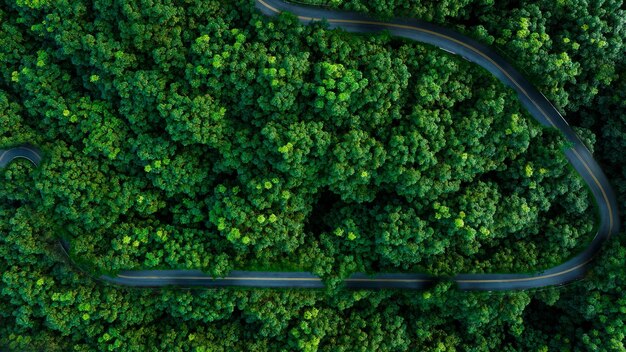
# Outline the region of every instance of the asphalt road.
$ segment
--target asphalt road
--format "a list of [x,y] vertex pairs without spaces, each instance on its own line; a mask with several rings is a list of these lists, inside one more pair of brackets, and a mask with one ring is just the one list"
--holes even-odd
[[32,146],[28,145],[25,145],[7,150],[0,150],[0,168],[6,167],[9,163],[15,159],[20,158],[28,160],[36,166],[38,166],[42,158],[40,151],[36,148]]
[[[348,32],[371,33],[386,30],[393,35],[433,45],[480,65],[517,92],[520,101],[533,117],[543,125],[559,129],[574,146],[566,152],[567,159],[588,185],[598,206],[600,221],[597,233],[589,247],[572,259],[560,265],[541,272],[526,274],[461,274],[451,278],[462,290],[509,290],[533,288],[564,284],[583,277],[589,264],[607,240],[619,231],[619,220],[616,198],[606,177],[590,152],[577,136],[562,116],[544,96],[492,49],[454,31],[428,23],[409,19],[381,22],[356,13],[340,12],[285,3],[280,0],[256,0],[256,7],[263,13],[271,17],[285,11],[297,16],[305,24],[322,19],[326,20],[331,28],[340,28]],[[233,271],[225,278],[212,278],[199,271],[185,270],[151,270],[147,271],[127,271],[119,273],[117,277],[101,276],[101,280],[118,285],[140,287],[224,287],[229,286],[252,287],[312,288],[324,288],[321,278],[305,272],[259,272]],[[385,274],[370,276],[356,273],[345,281],[346,287],[379,289],[388,288],[424,289],[443,279],[423,274]],[[7,150],[0,150],[0,167],[4,167],[15,158],[23,157],[38,165],[42,155],[30,145]],[[69,244],[61,240],[63,249],[69,253]]]

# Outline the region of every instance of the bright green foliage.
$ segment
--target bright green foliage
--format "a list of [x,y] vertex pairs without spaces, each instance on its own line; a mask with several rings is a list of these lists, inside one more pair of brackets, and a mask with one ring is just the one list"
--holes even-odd
[[[88,351],[145,350],[200,351],[304,351],[587,350],[623,350],[623,299],[619,287],[626,277],[621,243],[614,242],[590,280],[565,290],[498,294],[457,292],[445,282],[423,293],[345,291],[337,282],[354,272],[415,271],[451,275],[460,272],[528,271],[556,265],[585,246],[593,232],[593,209],[582,180],[570,169],[562,153],[565,143],[556,131],[540,128],[518,103],[516,95],[478,67],[433,48],[380,35],[365,37],[327,29],[322,23],[304,27],[288,14],[270,20],[255,11],[252,0],[66,1],[0,0],[0,147],[29,142],[42,147],[46,157],[38,170],[19,160],[0,171],[0,349],[5,350]],[[510,53],[559,107],[579,114],[581,138],[603,158],[622,200],[626,194],[624,95],[623,11],[616,1],[518,3],[483,1],[332,1],[334,5],[390,16],[392,10],[440,22],[466,24],[465,31]],[[139,269],[199,269],[218,277],[236,269],[276,267],[311,271],[322,276],[332,287],[327,291],[210,290],[200,292],[131,290],[104,285],[79,272],[58,252],[57,235],[71,240],[72,259],[92,273]]]
[[530,0],[516,1],[466,0],[444,2],[425,0],[406,0],[402,1],[380,0],[365,1],[361,0],[305,0],[305,2],[315,4],[326,4],[336,7],[366,12],[385,18],[401,15],[454,26],[501,50],[507,59],[523,70],[558,107],[576,111],[585,106],[591,106],[594,97],[618,78],[623,57],[624,37],[623,33],[626,23],[626,14],[622,1],[587,0],[579,1],[534,1]]

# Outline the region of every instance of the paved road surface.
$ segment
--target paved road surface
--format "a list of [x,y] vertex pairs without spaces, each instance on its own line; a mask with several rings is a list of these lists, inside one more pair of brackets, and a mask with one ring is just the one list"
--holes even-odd
[[7,150],[0,150],[0,168],[6,167],[9,163],[15,159],[21,158],[28,160],[36,166],[38,166],[41,160],[41,155],[40,151],[36,148],[32,146],[28,145],[24,145],[18,147]]
[[[516,92],[523,105],[541,125],[559,129],[574,146],[566,152],[567,159],[584,180],[591,190],[599,209],[600,221],[597,233],[589,247],[572,259],[560,265],[541,272],[529,274],[462,274],[452,278],[462,290],[508,290],[532,288],[564,284],[583,277],[589,263],[608,239],[619,231],[619,221],[617,203],[609,182],[589,151],[576,135],[562,116],[545,97],[493,50],[486,46],[451,30],[416,20],[404,19],[387,22],[381,22],[359,14],[333,11],[312,7],[305,7],[286,3],[280,0],[256,0],[256,6],[263,13],[271,17],[285,10],[296,15],[304,23],[325,19],[331,28],[340,28],[349,32],[369,33],[387,30],[393,35],[437,46],[446,51],[459,55],[483,67]],[[123,271],[116,277],[101,276],[100,279],[113,284],[140,287],[160,287],[165,286],[188,287],[218,287],[233,286],[256,287],[319,288],[325,286],[319,278],[307,272],[258,272],[232,271],[228,277],[214,279],[199,271],[183,270],[153,270],[149,271]],[[346,286],[352,288],[394,288],[423,289],[441,280],[424,274],[380,274],[373,276],[356,274],[346,280]],[[41,157],[34,147],[25,146],[7,150],[0,150],[0,168],[17,157],[23,157],[38,165]],[[68,253],[70,244],[62,241],[62,246]]]

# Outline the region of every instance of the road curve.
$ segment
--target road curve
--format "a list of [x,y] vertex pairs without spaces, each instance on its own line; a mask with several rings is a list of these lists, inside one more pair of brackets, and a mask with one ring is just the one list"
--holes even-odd
[[[492,49],[452,30],[417,20],[405,19],[383,22],[355,13],[333,11],[290,4],[280,0],[256,0],[256,7],[264,14],[274,16],[285,11],[296,15],[301,22],[307,24],[324,18],[331,28],[340,28],[349,32],[370,33],[386,30],[393,35],[437,46],[446,51],[459,55],[483,67],[516,92],[523,105],[538,122],[545,126],[555,128],[563,133],[573,147],[565,151],[567,159],[588,185],[598,206],[600,221],[597,233],[590,245],[581,253],[567,262],[544,271],[530,274],[461,274],[451,278],[462,290],[504,290],[525,289],[564,284],[583,277],[590,262],[609,238],[620,231],[617,202],[609,182],[590,152],[562,116],[547,99],[510,65]],[[225,287],[229,286],[252,287],[321,288],[325,286],[320,278],[308,272],[261,272],[233,271],[227,277],[213,278],[199,271],[189,270],[150,270],[146,271],[122,271],[116,277],[100,276],[101,280],[117,285],[139,287]],[[383,289],[391,288],[424,289],[444,279],[422,274],[383,273],[375,275],[355,274],[345,280],[345,287],[352,288]],[[30,145],[7,150],[0,150],[0,167],[4,167],[12,160],[19,157],[25,158],[38,165],[42,155]],[[69,253],[69,244],[61,240],[63,250]]]
[[41,153],[38,149],[32,146],[28,145],[25,145],[7,150],[0,150],[0,168],[4,168],[12,161],[19,158],[25,159],[38,166],[42,158]]

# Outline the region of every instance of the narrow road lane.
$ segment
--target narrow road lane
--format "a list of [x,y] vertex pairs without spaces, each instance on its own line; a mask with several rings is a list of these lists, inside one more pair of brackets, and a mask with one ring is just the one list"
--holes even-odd
[[[600,217],[598,231],[589,247],[572,259],[560,265],[538,273],[528,274],[462,274],[452,278],[462,290],[505,290],[522,289],[564,284],[583,277],[590,262],[609,238],[619,232],[619,220],[616,198],[606,177],[592,155],[562,116],[544,96],[510,65],[492,49],[452,30],[417,20],[404,19],[387,22],[381,22],[356,13],[341,12],[290,4],[280,0],[256,0],[256,7],[270,17],[285,11],[295,14],[305,24],[322,19],[326,20],[331,28],[340,28],[349,32],[370,33],[386,30],[393,35],[433,45],[480,65],[517,92],[522,104],[540,124],[560,130],[574,146],[565,152],[567,158],[589,187],[598,206]],[[115,277],[101,276],[101,280],[114,284],[139,287],[159,287],[163,286],[194,287],[200,286],[209,287],[240,286],[253,287],[320,288],[324,285],[318,277],[306,272],[257,272],[235,271],[223,278],[214,279],[198,271],[184,270],[154,270],[150,271],[125,271]],[[440,279],[422,274],[380,274],[373,276],[356,274],[345,281],[348,288],[394,288],[423,289],[434,284]],[[38,165],[41,155],[31,147],[19,147],[9,150],[0,150],[0,167],[3,167],[16,157],[24,157]],[[63,248],[68,252],[68,243],[62,243]]]

